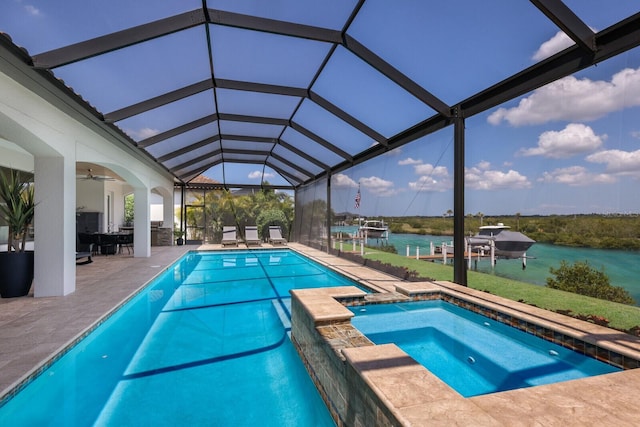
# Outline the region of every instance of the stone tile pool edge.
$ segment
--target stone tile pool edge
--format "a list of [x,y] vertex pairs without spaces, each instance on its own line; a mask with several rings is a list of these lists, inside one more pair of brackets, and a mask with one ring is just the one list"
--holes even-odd
[[[587,425],[606,420],[606,424],[637,425],[640,420],[631,397],[640,392],[640,370],[635,369],[640,361],[640,341],[637,337],[448,282],[430,282],[412,283],[395,281],[395,293],[366,295],[354,288],[292,290],[292,340],[338,425],[430,425],[434,423],[476,425]],[[443,299],[551,341],[628,370],[613,374],[481,396],[465,399],[394,345],[374,345],[349,323],[353,314],[345,306],[363,304],[427,299]]]
[[[71,338],[57,349],[25,373],[14,382],[3,390],[0,390],[0,409],[10,400],[19,393],[35,379],[66,354],[76,345],[85,338],[117,312],[121,308],[141,293],[155,280],[175,265],[186,255],[192,252],[198,252],[194,250],[188,250],[179,253],[174,256],[170,254],[167,265],[148,265],[153,269],[150,276],[143,278],[141,282],[138,282],[138,277],[131,279],[133,286],[132,291],[104,313],[100,315],[87,327],[77,333]],[[149,261],[155,260],[152,258],[141,258],[145,264],[150,264]],[[55,299],[63,299],[66,297],[49,297]],[[76,291],[77,295],[82,292],[79,288]]]

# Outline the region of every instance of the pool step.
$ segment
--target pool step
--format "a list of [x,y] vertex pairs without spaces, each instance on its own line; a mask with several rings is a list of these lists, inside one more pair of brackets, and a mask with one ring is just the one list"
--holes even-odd
[[[289,338],[291,337],[291,323],[289,315],[291,308],[290,304],[290,300],[286,301],[279,300],[277,299],[272,300],[272,304],[277,313],[279,318],[283,325],[283,326],[287,331]],[[287,309],[289,313],[287,313],[282,305],[283,303],[287,305]]]

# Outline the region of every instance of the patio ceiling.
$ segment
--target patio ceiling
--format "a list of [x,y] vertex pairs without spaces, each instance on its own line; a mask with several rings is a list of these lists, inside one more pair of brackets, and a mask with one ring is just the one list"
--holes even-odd
[[[89,6],[63,10],[52,29],[59,37],[34,39],[23,34],[9,33],[17,45],[27,47],[29,54],[17,50],[9,38],[0,37],[0,44],[13,50],[34,72],[65,83],[57,87],[98,117],[102,126],[122,132],[127,141],[171,172],[179,182],[188,182],[205,171],[228,187],[247,187],[232,170],[258,168],[261,180],[282,187],[294,188],[369,159],[452,124],[455,118],[475,115],[544,85],[640,45],[640,12],[618,17],[609,27],[596,32],[590,27],[588,16],[598,12],[575,2],[575,11],[558,0],[497,1],[471,12],[457,9],[473,4],[464,1],[446,6],[432,2],[414,2],[415,12],[408,14],[394,2],[356,0],[251,2],[193,0],[177,2],[123,2],[107,12]],[[518,22],[534,23],[541,39],[562,29],[574,44],[532,65],[519,58],[488,73],[478,73],[478,67],[494,67],[492,55],[510,55],[506,52],[481,50],[483,38],[482,25],[493,25],[498,10],[515,49],[527,52],[529,31],[518,29]],[[456,27],[456,13],[477,13],[478,28]],[[447,78],[460,79],[459,92],[440,93],[439,81]]]

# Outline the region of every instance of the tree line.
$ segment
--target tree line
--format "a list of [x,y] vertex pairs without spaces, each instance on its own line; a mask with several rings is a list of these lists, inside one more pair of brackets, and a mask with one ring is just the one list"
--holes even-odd
[[[465,217],[465,235],[474,235],[481,225],[495,225],[499,222],[511,227],[512,231],[519,231],[538,242],[567,246],[609,249],[640,250],[640,216],[634,215],[581,215],[523,216],[518,214],[499,216],[487,216],[480,214],[470,214]],[[453,235],[453,218],[449,216],[437,217],[385,217],[385,221],[390,224],[391,233],[408,233],[438,235]]]

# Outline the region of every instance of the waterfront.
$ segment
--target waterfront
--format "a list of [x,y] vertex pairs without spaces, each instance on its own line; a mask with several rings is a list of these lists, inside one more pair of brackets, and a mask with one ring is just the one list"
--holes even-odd
[[[588,261],[591,266],[596,269],[604,268],[604,272],[609,278],[612,285],[625,288],[636,301],[636,305],[640,305],[640,252],[627,251],[569,247],[535,243],[527,253],[527,268],[523,270],[521,260],[498,260],[493,271],[488,260],[482,260],[477,263],[478,271],[542,286],[546,285],[546,278],[551,276],[549,271],[550,267],[558,268],[562,259],[571,264],[577,261]],[[444,242],[449,243],[453,240],[451,236],[441,236],[389,233],[389,244],[395,247],[399,255],[406,255],[406,246],[410,246],[410,255],[415,257],[416,247],[420,247],[420,254],[429,254],[430,242],[437,246]],[[358,227],[336,227],[332,231],[354,232]],[[369,243],[375,246],[375,240]]]

